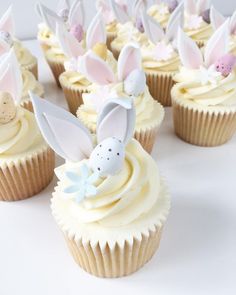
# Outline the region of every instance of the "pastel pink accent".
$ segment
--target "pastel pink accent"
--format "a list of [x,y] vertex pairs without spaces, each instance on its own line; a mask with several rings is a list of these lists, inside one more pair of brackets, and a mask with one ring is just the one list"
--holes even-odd
[[14,36],[15,34],[15,26],[12,13],[12,7],[11,5],[3,15],[0,20],[0,31],[5,31],[9,33],[10,33],[11,36]]
[[154,52],[154,58],[158,61],[166,61],[171,58],[173,51],[173,49],[169,43],[168,45],[163,42],[159,42],[156,46]]
[[227,77],[233,70],[236,64],[236,56],[235,56],[231,54],[226,54],[217,60],[215,64],[216,70],[216,71],[220,72],[223,76]]
[[214,30],[216,30],[225,22],[226,18],[218,11],[212,6],[210,10],[210,18],[211,24]]
[[96,6],[97,10],[101,10],[104,22],[106,23],[104,24],[109,24],[113,22],[114,20],[115,22],[115,17],[113,12],[110,6],[106,1],[107,0],[97,0],[96,2]]
[[98,43],[106,43],[106,32],[105,25],[102,18],[101,11],[99,11],[93,19],[87,31],[86,41],[87,49],[92,49],[94,45],[95,45]]
[[71,27],[75,25],[80,24],[84,29],[85,16],[85,12],[84,8],[83,1],[74,1],[70,9],[68,20],[70,27]]
[[152,18],[145,12],[143,11],[141,15],[142,15],[142,21],[144,28],[146,34],[151,41],[155,44],[163,39],[165,35],[163,30],[161,26]]
[[189,37],[184,33],[182,29],[179,29],[178,33],[177,44],[178,49],[181,61],[184,67],[186,67],[192,69],[198,69],[202,64],[203,66],[203,59],[202,54],[196,43]]
[[79,24],[75,25],[73,25],[70,29],[70,33],[75,37],[78,42],[81,42],[83,39],[83,33],[84,35],[83,27]]
[[229,20],[226,20],[224,24],[219,27],[214,33],[207,43],[204,53],[205,63],[206,66],[209,67],[217,61],[217,60],[228,52],[229,38]]
[[202,24],[203,20],[202,16],[194,15],[189,15],[187,18],[186,24],[187,28],[195,30],[196,29],[200,28],[201,24]]
[[185,10],[188,14],[197,14],[196,0],[184,0],[184,4]]

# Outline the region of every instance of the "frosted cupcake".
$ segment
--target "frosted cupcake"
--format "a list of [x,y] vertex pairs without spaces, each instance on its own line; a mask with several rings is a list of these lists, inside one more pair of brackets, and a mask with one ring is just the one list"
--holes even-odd
[[171,15],[165,31],[162,28],[158,23],[145,13],[142,13],[142,21],[145,32],[149,39],[149,42],[141,47],[143,63],[143,67],[147,78],[147,85],[152,96],[164,106],[171,106],[171,89],[174,83],[173,77],[179,69],[180,63],[179,56],[176,47],[176,37],[178,29],[182,25],[183,11],[183,6],[181,3]]
[[31,71],[34,75],[37,80],[38,76],[38,72],[37,59],[31,54],[29,50],[24,47],[23,46],[21,42],[15,38],[15,24],[13,18],[12,11],[12,7],[10,6],[6,12],[4,14],[0,20],[0,55],[5,54],[3,53],[9,52],[10,48],[14,48],[15,53],[17,57],[19,63],[22,69]]
[[140,46],[148,42],[148,40],[144,32],[143,26],[140,17],[140,11],[144,10],[146,6],[142,5],[142,1],[136,1],[133,10],[133,16],[129,16],[129,14],[120,9],[118,5],[112,0],[111,0],[113,11],[118,21],[117,28],[117,37],[112,41],[111,45],[111,49],[115,58],[118,59],[120,53],[123,47],[127,44],[131,42],[138,43]]
[[236,61],[236,57],[228,53],[227,49],[229,36],[229,23],[227,20],[213,35],[207,44],[204,51],[204,56],[195,43],[180,30],[178,37],[178,45],[181,61],[183,66],[178,74],[173,78],[177,82],[172,91],[172,96],[174,123],[175,131],[178,136],[185,141],[195,145],[206,146],[215,146],[223,144],[232,137],[236,130],[236,74],[235,69]]
[[[97,120],[97,116],[103,106],[109,99],[114,98],[123,97],[124,101],[133,96],[136,110],[136,123],[134,136],[141,144],[146,151],[151,152],[156,138],[157,132],[164,118],[164,109],[159,103],[152,98],[146,85],[146,78],[141,66],[141,53],[139,47],[133,44],[129,44],[122,49],[118,62],[117,74],[100,58],[99,58],[91,51],[86,54],[82,61],[83,67],[83,71],[88,79],[94,83],[89,88],[89,94],[83,94],[83,98],[84,104],[80,106],[77,112],[77,116],[84,125],[87,126],[92,133],[96,133]],[[117,121],[118,125],[123,123]]]
[[[118,100],[110,101],[103,109],[99,116],[96,140],[88,131],[73,115],[45,101],[34,98],[34,106],[38,123],[45,138],[54,150],[66,160],[65,164],[55,169],[59,181],[52,198],[52,213],[65,238],[74,259],[83,269],[93,275],[100,277],[119,277],[128,275],[136,271],[149,261],[156,251],[159,245],[162,230],[170,208],[170,200],[164,184],[159,174],[155,161],[145,152],[137,141],[131,138],[134,130],[135,116],[131,100],[125,102]],[[116,125],[117,119],[124,124]]]
[[[46,143],[41,135],[36,123],[33,113],[19,106],[21,100],[22,86],[21,73],[16,61],[15,64],[9,64],[6,68],[4,63],[0,64],[0,149],[0,200],[5,201],[13,201],[22,200],[34,196],[46,187],[51,181],[53,177],[54,163],[54,153]],[[14,55],[14,53],[11,49],[9,55]],[[17,59],[12,56],[9,60]]]
[[58,86],[60,87],[59,78],[60,74],[65,71],[64,64],[66,62],[67,58],[64,53],[56,36],[56,27],[58,23],[61,26],[65,26],[68,31],[72,35],[76,38],[81,47],[85,47],[85,13],[82,1],[75,1],[70,8],[65,0],[57,9],[57,14],[42,4],[38,4],[37,9],[38,13],[41,17],[43,21],[43,24],[40,24],[39,28],[38,39],[40,43],[44,53],[47,62],[50,67]]
[[202,0],[184,0],[185,6],[185,11],[184,30],[188,36],[190,36],[198,45],[200,47],[204,46],[213,33],[212,27],[210,23],[210,1]]
[[67,57],[67,61],[65,63],[65,67],[66,71],[60,75],[59,79],[65,95],[68,105],[70,111],[75,115],[79,106],[83,103],[82,98],[82,94],[89,91],[90,82],[82,73],[79,66],[80,60],[87,50],[91,49],[95,54],[99,56],[108,64],[115,70],[116,66],[116,61],[114,58],[112,53],[107,49],[106,42],[106,35],[105,26],[100,12],[98,12],[92,21],[87,31],[86,40],[86,48],[83,48],[74,35],[69,33],[64,26],[58,26],[57,35],[60,45],[64,53]]

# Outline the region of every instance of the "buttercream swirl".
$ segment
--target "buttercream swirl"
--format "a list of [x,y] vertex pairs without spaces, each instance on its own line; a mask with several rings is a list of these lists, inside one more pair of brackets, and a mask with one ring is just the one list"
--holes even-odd
[[37,37],[40,42],[50,47],[52,45],[55,43],[55,37],[51,30],[50,30],[46,24],[42,23],[41,22],[38,26],[38,33]]
[[170,13],[168,7],[169,6],[165,3],[159,3],[161,4],[156,4],[151,6],[148,11],[148,14],[152,17],[164,28],[166,28],[171,14]]
[[4,124],[0,124],[0,157],[9,156],[19,154],[25,152],[35,144],[42,141],[42,137],[39,131],[34,115],[30,112],[20,107],[17,107],[17,111],[16,115],[14,119],[8,123]]
[[28,92],[31,91],[41,97],[44,95],[44,91],[43,86],[39,83],[31,72],[27,70],[22,70],[23,88],[22,95],[22,99],[29,99],[29,95]]
[[116,34],[117,32],[117,21],[114,21],[108,24],[106,24],[106,29],[107,33],[111,33]]
[[202,21],[199,28],[197,29],[191,29],[187,27],[186,22],[187,17],[185,17],[185,21],[184,30],[188,36],[192,38],[195,41],[199,41],[206,42],[211,36],[213,32],[213,30],[211,24],[208,24],[204,21]]
[[21,42],[17,40],[14,40],[14,45],[13,43],[15,53],[17,57],[17,59],[22,67],[26,67],[35,63],[36,63],[36,58],[31,54],[29,50],[23,47]]
[[178,97],[183,100],[192,101],[198,104],[206,106],[236,106],[236,74],[234,70],[228,77],[220,76],[218,80],[214,83],[209,82],[205,84],[201,83],[201,74],[200,70],[195,70],[189,69],[182,67],[179,73],[175,75],[174,80],[178,83],[172,88],[172,93],[173,97]]
[[145,152],[139,143],[135,140],[131,140],[126,149],[125,161],[122,169],[118,174],[104,178],[100,178],[94,185],[97,190],[97,194],[93,197],[84,199],[81,203],[76,203],[75,199],[68,199],[68,195],[63,192],[68,183],[65,173],[67,169],[78,173],[82,164],[88,164],[88,159],[75,164],[68,163],[55,169],[55,172],[60,181],[56,190],[55,198],[59,198],[66,201],[64,203],[65,209],[69,214],[75,218],[78,223],[97,223],[107,227],[116,227],[129,224],[151,211],[157,202],[160,196],[161,186],[161,179],[155,162],[150,155]]

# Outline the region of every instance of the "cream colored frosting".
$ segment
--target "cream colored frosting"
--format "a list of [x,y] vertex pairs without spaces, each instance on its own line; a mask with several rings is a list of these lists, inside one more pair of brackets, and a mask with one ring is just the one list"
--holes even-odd
[[55,37],[51,30],[50,30],[46,24],[42,23],[41,22],[38,26],[38,33],[37,37],[40,42],[50,47],[52,45],[55,43]]
[[1,163],[13,160],[20,155],[26,155],[30,151],[41,146],[45,146],[46,145],[42,137],[36,122],[34,115],[30,112],[21,107],[17,107],[17,112],[15,118],[11,121],[5,124],[0,124],[0,157]]
[[167,4],[163,2],[163,3],[152,5],[148,10],[148,14],[152,17],[164,28],[166,28],[171,14],[170,13]]
[[17,59],[22,67],[27,67],[27,66],[35,64],[37,61],[35,57],[31,54],[29,50],[23,47],[21,42],[17,40],[14,40],[14,45],[13,43],[15,53],[17,57]]
[[175,75],[174,79],[177,83],[172,90],[172,96],[179,98],[184,101],[191,101],[197,104],[205,106],[236,106],[236,73],[232,72],[229,76],[225,77],[220,75],[215,83],[208,82],[203,84],[201,80],[201,74],[200,70],[193,70],[182,67],[179,73]]
[[190,36],[193,40],[198,41],[206,42],[210,38],[213,33],[212,25],[210,24],[208,24],[204,21],[202,21],[200,27],[197,29],[191,29],[187,28],[186,23],[186,15],[185,17],[185,21],[184,30],[188,36]]
[[117,21],[114,21],[108,24],[106,24],[106,29],[107,33],[117,34]]
[[27,100],[29,99],[29,95],[28,92],[31,91],[37,95],[41,97],[44,95],[44,91],[43,86],[39,83],[31,72],[26,70],[24,70],[22,71],[23,87],[22,96],[22,100]]
[[[146,130],[148,128],[153,128],[159,126],[163,120],[164,116],[164,110],[162,106],[156,101],[152,97],[147,87],[146,86],[145,92],[138,96],[134,98],[134,102],[136,111],[136,125],[135,130],[138,131]],[[87,126],[88,126],[91,131],[95,132],[96,128],[97,117],[97,113],[95,107],[88,98],[86,94],[84,94],[83,97],[84,104],[79,107],[77,114],[78,118]],[[117,97],[129,97],[124,91],[123,87],[123,83],[118,83],[109,85],[109,93],[116,93]],[[89,88],[89,93],[97,93],[100,87],[93,84]]]

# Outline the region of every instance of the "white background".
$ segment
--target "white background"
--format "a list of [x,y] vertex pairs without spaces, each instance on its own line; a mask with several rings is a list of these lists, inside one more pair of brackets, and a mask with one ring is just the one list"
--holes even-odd
[[[236,295],[236,136],[229,142],[223,146],[212,148],[204,148],[193,146],[182,141],[174,135],[171,112],[168,108],[152,155],[157,162],[160,170],[169,188],[172,198],[172,205],[171,212],[163,232],[160,248],[151,261],[142,269],[129,277],[117,279],[98,279],[86,273],[75,264],[67,248],[62,234],[52,216],[50,210],[50,200],[55,181],[41,194],[25,201],[10,203],[0,201],[0,295],[140,295]],[[34,54],[39,57],[39,67],[40,79],[44,86],[47,93],[46,97],[58,104],[65,105],[62,93],[55,85],[53,78],[41,55],[36,42],[26,44]]]
[[[37,30],[37,26],[39,19],[34,9],[35,5],[39,0],[0,0],[0,16],[7,9],[10,4],[14,4],[14,14],[16,22],[17,36],[19,38],[27,39],[28,38],[35,38]],[[236,0],[212,0],[212,2],[216,7],[218,9],[224,13],[228,15],[232,13],[236,8]],[[95,0],[83,0],[87,8],[88,14],[88,22],[95,11]],[[40,1],[54,10],[59,0],[41,0]],[[132,3],[134,0],[127,0],[128,3]],[[149,0],[150,3],[155,0]],[[74,0],[70,0],[71,2]]]

